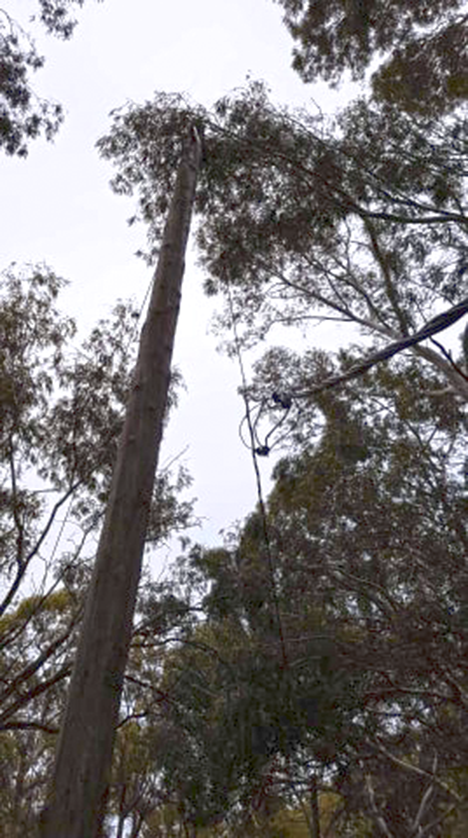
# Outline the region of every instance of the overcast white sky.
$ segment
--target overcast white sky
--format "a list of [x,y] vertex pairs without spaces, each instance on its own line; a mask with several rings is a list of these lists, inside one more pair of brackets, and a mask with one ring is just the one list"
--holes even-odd
[[[151,273],[133,253],[144,243],[145,228],[129,228],[126,223],[134,202],[114,195],[108,185],[113,169],[96,154],[95,141],[110,128],[109,111],[129,100],[141,102],[152,97],[155,90],[184,92],[207,106],[233,88],[244,84],[247,74],[267,81],[277,102],[304,105],[315,99],[326,113],[336,107],[343,94],[330,91],[323,85],[306,88],[290,68],[292,42],[281,21],[282,9],[269,0],[179,0],[171,3],[153,0],[107,0],[100,4],[87,0],[72,41],[61,43],[27,22],[35,7],[31,0],[18,0],[1,5],[35,35],[40,50],[46,57],[46,67],[35,75],[35,89],[40,95],[60,101],[66,107],[66,121],[53,144],[36,140],[26,161],[0,156],[0,223],[1,227],[0,268],[17,263],[43,261],[72,282],[62,302],[84,332],[100,317],[105,316],[117,299],[133,296],[141,303],[148,288]],[[166,435],[161,464],[187,448],[184,460],[194,479],[191,495],[199,497],[195,512],[204,519],[203,529],[192,534],[203,542],[216,543],[218,531],[249,513],[257,499],[250,455],[237,438],[244,407],[236,391],[240,383],[237,367],[216,351],[216,340],[208,331],[213,305],[202,296],[200,273],[188,259],[175,354],[187,386]],[[273,463],[262,462],[266,485]]]

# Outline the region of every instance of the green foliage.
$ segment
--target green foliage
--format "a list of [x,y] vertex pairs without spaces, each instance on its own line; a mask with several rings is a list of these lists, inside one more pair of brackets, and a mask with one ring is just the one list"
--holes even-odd
[[[442,346],[424,344],[336,390],[311,394],[318,382],[349,367],[363,352],[358,346],[332,354],[272,348],[256,363],[248,397],[255,400],[267,428],[279,415],[271,393],[290,393],[291,405],[282,427],[285,456],[277,463],[265,518],[258,507],[219,549],[193,548],[180,562],[172,583],[144,583],[126,679],[109,799],[110,818],[144,838],[185,834],[299,836],[312,834],[311,789],[315,789],[322,830],[331,836],[377,836],[383,827],[404,838],[421,829],[431,838],[454,838],[466,830],[467,585],[466,484],[466,353],[456,365]],[[360,78],[379,51],[383,62],[373,77],[374,101],[358,100],[332,121],[272,105],[265,85],[253,83],[207,109],[166,93],[114,112],[112,130],[98,142],[101,154],[116,164],[115,192],[138,195],[137,216],[149,225],[149,262],[157,251],[184,134],[191,123],[203,134],[204,160],[196,202],[198,247],[208,293],[230,296],[244,346],[263,339],[275,324],[305,326],[324,317],[356,324],[375,346],[415,332],[433,315],[467,297],[465,188],[466,122],[453,108],[467,96],[462,73],[463,23],[457,2],[281,2],[298,47],[294,64],[306,81],[320,75],[334,82],[348,69]],[[5,593],[0,629],[0,752],[14,765],[0,795],[0,822],[27,833],[40,799],[73,652],[90,555],[85,546],[98,527],[105,504],[130,377],[135,312],[119,303],[109,321],[100,322],[79,350],[68,349],[75,327],[54,308],[62,282],[44,267],[27,273],[5,272],[0,309],[0,542]],[[5,40],[10,102],[25,121],[5,123],[5,150],[25,155],[27,135],[43,129],[45,122],[27,121],[32,100],[26,73],[42,64],[32,47],[28,54],[13,35]],[[150,543],[188,521],[191,509],[176,497],[188,480],[182,472],[175,487],[163,473],[150,515]],[[68,501],[67,517],[81,534],[58,560],[47,549],[47,536]],[[45,556],[57,590],[19,596],[32,561]],[[42,3],[42,23],[65,38],[72,32],[67,2]],[[230,305],[217,321],[220,332],[232,324]],[[14,808],[24,787],[24,806]]]
[[40,786],[44,779],[44,772],[50,760],[50,748],[45,747],[44,736],[36,731],[25,733],[20,737],[15,731],[1,733],[0,741],[0,838],[20,838],[25,835],[33,836],[35,817],[40,796]]
[[[287,393],[293,401],[280,431],[289,454],[275,467],[275,485],[267,503],[267,530],[258,508],[219,550],[192,549],[181,571],[202,616],[200,626],[184,618],[184,636],[164,661],[164,698],[152,722],[157,736],[161,786],[191,830],[215,829],[227,819],[241,835],[257,827],[263,835],[275,825],[251,817],[268,776],[281,815],[303,801],[314,772],[322,794],[333,793],[337,802],[330,828],[336,834],[375,835],[384,816],[400,836],[413,835],[418,817],[425,827],[435,818],[440,831],[454,801],[459,823],[466,795],[455,781],[467,758],[463,722],[466,681],[466,488],[461,470],[465,454],[467,388],[462,366],[454,366],[443,346],[423,344],[336,390],[311,395],[320,381],[349,367],[363,354],[357,346],[332,355],[311,349],[298,353],[274,346],[256,363],[249,391],[267,428],[279,418],[272,393]],[[159,94],[141,108],[133,105],[115,113],[112,131],[98,143],[101,153],[116,164],[115,191],[139,196],[138,217],[149,224],[149,260],[156,250],[181,138],[190,119],[204,129],[205,158],[196,205],[199,221],[197,240],[208,291],[229,296],[243,345],[264,339],[273,325],[305,325],[323,317],[355,323],[376,345],[412,333],[442,309],[466,298],[466,222],[463,178],[467,123],[459,116],[442,120],[401,113],[396,107],[358,100],[332,122],[272,106],[265,86],[254,83],[217,103],[211,111]],[[224,335],[232,320],[230,302],[217,324]]]
[[[117,437],[122,425],[122,414],[128,392],[134,350],[131,341],[134,319],[132,310],[122,304],[117,305],[112,320],[107,323],[103,321],[94,329],[79,352],[70,351],[67,346],[75,331],[74,322],[60,316],[54,304],[63,282],[47,269],[37,268],[28,273],[16,273],[11,269],[3,274],[0,319],[2,326],[2,340],[0,360],[0,382],[2,426],[0,450],[4,468],[11,470],[13,459],[19,475],[27,469],[33,468],[41,480],[51,481],[55,490],[69,491],[86,487],[88,497],[103,502],[109,481]],[[5,514],[15,514],[14,504],[20,499],[5,492],[4,496]],[[24,492],[31,502],[41,494]],[[16,493],[21,489],[17,479],[11,490]],[[83,517],[87,509],[76,507]],[[38,515],[35,506],[31,513]]]
[[[207,293],[229,293],[243,342],[248,344],[265,338],[274,324],[304,326],[323,317],[354,323],[378,343],[416,330],[441,309],[466,298],[466,217],[463,212],[464,190],[463,164],[467,121],[418,119],[358,99],[331,125],[306,113],[274,108],[263,85],[256,83],[218,102],[210,112],[162,94],[142,107],[131,106],[115,114],[112,131],[98,142],[101,153],[115,163],[118,172],[113,182],[116,192],[138,193],[140,218],[149,224],[150,257],[156,250],[163,220],[165,196],[171,185],[182,129],[189,118],[203,122],[206,153],[196,205],[199,222],[197,240]],[[424,352],[418,348],[414,351],[432,362],[454,382],[453,367],[434,350]],[[218,319],[224,335],[232,320],[230,303]],[[466,384],[458,378],[456,385],[466,398]]]
[[29,81],[29,71],[36,71],[43,66],[44,60],[37,52],[34,45],[2,9],[0,13],[0,42],[1,46],[0,65],[0,90],[3,100],[0,109],[0,144],[8,155],[27,156],[27,142],[36,137],[43,131],[47,139],[51,139],[57,131],[63,118],[61,105],[39,100],[35,101]]
[[464,104],[468,98],[468,83],[465,63],[466,55],[467,29],[465,16],[424,38],[416,40],[401,50],[396,50],[390,60],[373,77],[373,91],[376,98],[395,105],[410,114],[417,114],[430,116],[443,115]]
[[39,19],[48,32],[62,38],[66,39],[70,38],[77,23],[76,19],[72,15],[73,8],[83,6],[85,0],[38,0],[39,10]]
[[25,598],[0,619],[0,669],[2,686],[0,699],[0,835],[10,836],[33,835],[37,814],[42,803],[45,784],[51,764],[59,717],[63,709],[65,680],[69,673],[75,640],[74,628],[77,605],[72,591],[63,589],[46,595],[36,595]]
[[[0,823],[11,835],[32,834],[33,823],[43,802],[44,786],[63,709],[66,682],[70,673],[97,534],[104,512],[135,359],[138,315],[131,303],[118,302],[109,318],[99,321],[85,340],[78,346],[74,322],[60,313],[57,300],[65,282],[44,265],[20,270],[14,265],[0,275],[0,749],[12,749],[12,756],[0,797]],[[179,495],[191,481],[183,468],[175,482],[169,471],[158,474],[149,515],[148,545],[158,544],[176,529],[185,529],[191,518],[192,504],[179,501]],[[174,615],[162,600],[161,592],[142,584],[140,619],[154,630],[156,593],[163,633],[173,627]],[[130,729],[126,749],[131,770],[136,774],[138,759],[132,751]],[[173,373],[169,408],[175,404],[180,375]],[[135,651],[132,663],[134,673],[141,674],[141,659]],[[146,667],[154,666],[155,657],[146,652]]]
[[[314,440],[277,464],[274,487],[267,504],[268,549],[260,513],[256,511],[222,549],[194,549],[189,556],[204,622],[187,629],[183,641],[166,656],[162,684],[165,697],[153,719],[161,788],[199,835],[227,817],[235,834],[302,834],[304,823],[300,818],[295,832],[294,806],[303,801],[313,768],[319,779],[322,820],[334,835],[375,835],[380,812],[391,830],[410,836],[420,808],[423,826],[442,817],[439,835],[450,836],[461,820],[466,791],[458,780],[468,752],[460,690],[465,693],[466,617],[466,498],[456,468],[463,451],[466,420],[453,401],[451,418],[438,412],[432,370],[423,371],[415,364],[397,369],[379,368],[337,393],[320,394],[303,411],[314,430]],[[282,657],[276,609],[278,605],[287,661]],[[297,358],[291,363],[299,378],[307,372]],[[444,822],[455,801],[458,820]],[[268,548],[274,565],[271,576]]]
[[[63,120],[63,110],[60,104],[38,98],[31,87],[30,76],[44,65],[44,58],[38,54],[33,40],[5,10],[0,9],[0,93],[2,97],[0,108],[0,145],[8,155],[27,156],[29,142],[42,134],[49,140],[53,138]],[[49,33],[64,39],[70,38],[77,22],[71,12],[74,7],[83,5],[84,0],[38,0],[39,12],[39,20]]]
[[321,78],[337,85],[346,71],[350,71],[353,79],[361,79],[375,58],[381,62],[371,79],[374,92],[378,97],[407,111],[437,116],[450,110],[468,97],[465,68],[466,50],[466,21],[462,0],[347,0],[275,0],[285,9],[284,21],[295,42],[293,66],[306,83]]

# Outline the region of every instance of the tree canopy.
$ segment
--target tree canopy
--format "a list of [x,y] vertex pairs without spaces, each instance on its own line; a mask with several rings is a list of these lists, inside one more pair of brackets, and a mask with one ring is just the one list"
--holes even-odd
[[[467,124],[463,119],[441,121],[411,117],[361,99],[352,104],[330,124],[305,112],[274,107],[263,84],[256,83],[216,103],[211,111],[163,94],[142,106],[129,106],[115,113],[112,131],[98,142],[101,153],[112,160],[118,169],[112,185],[121,194],[138,193],[139,217],[148,223],[150,250],[157,245],[181,130],[189,117],[198,121],[203,130],[206,158],[195,208],[200,220],[197,235],[200,260],[206,273],[205,288],[209,294],[225,293],[229,302],[219,328],[229,327],[233,312],[246,344],[263,339],[275,323],[295,325],[327,320],[354,323],[378,345],[412,334],[442,309],[467,298],[467,260],[464,164]],[[466,381],[439,348],[417,345],[411,351],[440,369],[453,389],[466,399]]]
[[[259,508],[226,545],[218,550],[194,550],[187,560],[203,589],[204,622],[168,661],[163,684],[171,699],[161,707],[159,726],[169,725],[169,751],[161,750],[165,782],[197,826],[239,806],[246,818],[266,780],[291,805],[318,779],[320,789],[338,795],[336,835],[361,816],[379,832],[378,819],[383,817],[391,835],[412,836],[417,822],[430,835],[454,835],[454,811],[464,824],[466,746],[464,733],[466,624],[466,480],[463,467],[466,418],[461,414],[435,436],[431,413],[418,396],[433,384],[413,365],[411,371],[390,373],[380,368],[343,391],[316,397],[316,407],[323,420],[313,439],[276,465],[274,488],[267,502],[267,541]],[[277,605],[286,654],[283,659],[277,620]]]
[[274,0],[284,8],[284,21],[295,42],[293,66],[306,83],[320,78],[336,84],[348,70],[354,80],[360,79],[369,68],[373,69],[371,83],[376,97],[398,106],[409,113],[441,115],[467,99],[466,60],[467,24],[466,4],[461,0],[342,0]]
[[[41,99],[35,94],[31,85],[30,76],[44,65],[46,59],[37,52],[33,38],[4,9],[0,9],[0,93],[2,100],[0,107],[0,145],[8,155],[27,156],[29,142],[42,134],[49,140],[53,138],[63,120],[63,109],[60,104],[52,101]],[[50,34],[63,39],[70,39],[77,22],[73,13],[74,7],[81,7],[85,0],[37,0],[38,14],[32,17],[32,21],[38,21]]]
[[[234,834],[248,834],[258,815],[257,803],[268,798],[260,833],[276,835],[272,815],[306,805],[302,823],[314,837],[328,800],[334,799],[331,834],[455,836],[464,830],[465,747],[462,733],[465,703],[466,493],[465,454],[467,382],[464,349],[449,351],[440,332],[429,342],[431,324],[448,325],[453,306],[462,314],[467,301],[466,120],[459,112],[440,119],[435,111],[405,112],[391,102],[361,97],[332,119],[274,105],[265,85],[255,82],[206,108],[168,94],[114,112],[112,130],[97,143],[102,154],[115,164],[114,191],[138,196],[136,219],[148,224],[148,261],[157,249],[180,140],[187,121],[195,121],[203,135],[205,158],[196,204],[198,254],[205,273],[205,291],[225,301],[216,326],[230,353],[238,354],[274,335],[275,325],[300,326],[306,335],[302,353],[271,346],[254,366],[254,378],[243,391],[255,423],[254,456],[266,455],[277,442],[289,453],[275,468],[275,485],[264,510],[261,504],[226,544],[215,550],[195,549],[180,566],[201,597],[201,618],[165,662],[163,682],[166,695],[152,721],[160,747],[162,791],[194,832],[228,822]],[[362,340],[334,354],[313,349],[311,325],[326,321],[356,324]],[[363,359],[399,344],[401,351],[365,372]],[[361,375],[351,381],[346,374],[357,367]]]
[[[459,107],[467,96],[465,68],[466,8],[462,0],[316,0],[278,0],[295,43],[294,65],[304,81],[370,77],[371,89],[333,116],[277,105],[265,83],[253,81],[207,107],[161,91],[142,105],[131,103],[113,112],[108,133],[98,141],[99,153],[116,167],[112,185],[117,193],[137,198],[132,222],[145,222],[149,236],[141,255],[152,265],[158,253],[183,139],[192,125],[202,140],[203,160],[195,202],[197,251],[206,293],[221,302],[214,326],[225,350],[241,360],[251,347],[264,347],[241,389],[246,414],[240,429],[258,471],[258,458],[278,451],[270,494],[211,548],[185,540],[166,580],[142,579],[124,683],[103,836],[143,838],[266,836],[273,838],[417,838],[462,838],[467,832],[468,479],[467,474],[468,327],[462,322],[459,346],[444,335],[468,310],[467,118]],[[11,836],[33,834],[44,796],[99,530],[102,520],[131,377],[138,313],[132,304],[119,302],[79,345],[74,321],[62,315],[57,304],[64,281],[44,264],[21,269],[14,265],[0,274],[0,826]],[[28,141],[42,132],[52,137],[62,116],[59,106],[35,102],[28,75],[43,64],[33,45],[8,16],[1,12],[0,142],[8,154],[26,155]],[[175,477],[161,472],[151,504],[147,546],[188,525],[192,509],[179,495],[189,481],[183,469]],[[73,2],[39,0],[39,20],[51,34],[68,39],[74,29]],[[316,346],[314,326],[355,326],[352,338],[334,351]],[[299,349],[273,344],[277,326],[303,330]],[[68,548],[58,553],[59,534],[70,527]],[[179,376],[174,372],[172,404]]]

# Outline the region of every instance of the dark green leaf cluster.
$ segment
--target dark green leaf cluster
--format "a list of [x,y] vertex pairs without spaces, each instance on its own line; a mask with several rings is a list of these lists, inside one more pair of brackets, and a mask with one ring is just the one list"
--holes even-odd
[[[42,134],[47,140],[51,140],[57,132],[63,120],[63,110],[60,104],[38,98],[31,87],[30,74],[44,66],[44,58],[38,54],[34,42],[28,33],[2,9],[0,9],[0,93],[1,97],[0,112],[0,145],[8,155],[26,156],[28,152],[28,143]],[[64,39],[70,39],[77,22],[71,14],[72,7],[83,5],[84,0],[38,0],[40,10],[39,19],[49,33]]]
[[[44,789],[65,697],[65,685],[71,669],[95,545],[95,537],[103,517],[135,359],[139,317],[131,303],[118,302],[109,318],[99,321],[85,340],[78,345],[74,321],[60,313],[57,299],[66,282],[43,264],[20,269],[14,264],[0,276],[0,775],[8,754],[8,778],[1,776],[0,823],[14,836],[21,827],[30,835],[44,797]],[[149,515],[148,544],[152,546],[191,524],[192,504],[178,499],[191,480],[183,468],[174,482],[169,469],[158,474]],[[148,585],[142,587],[139,638],[154,634],[155,628],[166,633],[187,614],[187,605]],[[176,370],[172,376],[169,408],[175,404],[180,375]],[[129,671],[142,673],[141,661]]]
[[[461,410],[435,424],[437,414],[434,373],[414,365],[400,370],[378,369],[338,394],[320,394],[314,401],[323,418],[316,426],[314,443],[279,463],[275,471],[275,484],[267,505],[268,545],[260,509],[253,513],[225,548],[192,551],[190,558],[198,584],[205,579],[201,603],[204,620],[186,633],[183,644],[168,654],[163,681],[167,699],[157,713],[163,788],[196,827],[249,810],[265,772],[277,766],[276,786],[288,799],[293,781],[308,787],[312,770],[345,801],[341,824],[357,816],[375,817],[366,789],[370,782],[388,823],[400,824],[400,835],[409,835],[427,786],[437,752],[436,786],[422,822],[427,826],[453,806],[449,789],[466,794],[465,770],[468,742],[464,729],[467,634],[466,608],[468,539],[465,525],[467,505],[465,486],[457,471],[463,456],[467,422]],[[282,658],[276,604],[279,610],[287,661]],[[424,774],[404,770],[405,761]],[[273,557],[273,576],[267,553]]]
[[155,101],[138,106],[132,104],[112,112],[113,122],[112,132],[98,141],[97,146],[102,156],[107,159],[119,161],[119,171],[110,184],[117,194],[131,195],[136,188],[140,192],[139,215],[128,220],[132,225],[138,218],[153,226],[153,244],[160,239],[174,184],[184,138],[190,125],[198,123],[202,129],[204,109],[190,106],[181,94],[156,94]]
[[467,20],[462,0],[345,0],[275,0],[285,9],[284,21],[295,42],[293,65],[304,81],[309,82],[321,78],[336,84],[348,70],[354,79],[360,79],[375,59],[382,63],[372,75],[372,85],[376,96],[407,111],[435,116],[449,111],[467,98],[466,65]]
[[60,105],[38,99],[34,95],[29,82],[29,70],[35,71],[44,65],[44,59],[38,55],[33,43],[5,13],[0,10],[0,92],[2,96],[2,102],[0,106],[0,144],[8,155],[27,156],[27,142],[37,137],[41,132],[50,140],[58,129],[63,117],[62,109]]
[[2,456],[8,458],[12,444],[23,468],[34,466],[42,480],[51,480],[56,489],[64,490],[76,484],[85,485],[92,491],[97,491],[101,479],[108,483],[117,438],[122,422],[122,413],[128,393],[134,348],[131,342],[135,322],[133,309],[118,303],[111,322],[101,321],[77,353],[70,352],[68,344],[76,329],[72,320],[61,317],[53,304],[63,284],[47,267],[21,274],[11,269],[2,275],[2,328],[1,366]]
[[40,10],[39,19],[48,32],[64,39],[70,38],[77,23],[71,12],[74,7],[79,7],[83,6],[84,0],[38,0]]
[[[204,125],[205,158],[196,201],[199,222],[197,238],[208,294],[229,289],[238,323],[245,325],[245,340],[263,338],[273,324],[304,325],[323,316],[356,323],[374,338],[391,340],[420,328],[434,311],[466,298],[467,224],[464,179],[467,136],[467,120],[450,118],[442,122],[412,117],[358,99],[330,125],[305,113],[276,108],[270,103],[265,87],[257,82],[217,103],[209,113],[176,98],[159,95],[141,109],[133,105],[115,115],[112,131],[98,142],[101,153],[118,167],[113,188],[126,194],[138,193],[140,218],[148,222],[150,250],[156,251],[183,131],[189,119]],[[222,329],[232,320],[230,306],[219,322]]]
[[390,60],[382,66],[372,79],[373,94],[376,98],[396,105],[408,113],[412,113],[430,116],[437,115],[441,116],[466,103],[468,96],[468,83],[466,69],[466,55],[468,39],[467,15],[462,18],[456,19],[426,38],[416,40],[404,49],[397,49]]

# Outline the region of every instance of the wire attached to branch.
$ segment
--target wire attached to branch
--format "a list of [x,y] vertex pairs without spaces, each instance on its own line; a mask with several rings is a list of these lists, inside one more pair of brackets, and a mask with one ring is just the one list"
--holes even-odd
[[[244,439],[244,426],[248,424],[248,418],[247,413],[243,418],[239,426],[239,436],[244,446],[250,450],[254,450],[258,456],[268,456],[272,450],[280,445],[287,437],[291,432],[291,428],[286,428],[277,438],[273,437],[285,421],[290,413],[291,409],[295,406],[297,415],[301,414],[301,409],[294,405],[292,396],[274,391],[269,399],[264,398],[253,408],[248,409],[253,433],[249,433],[249,440]],[[273,425],[262,439],[259,432],[259,425],[264,413],[268,408],[268,403],[271,399],[275,407],[283,411],[280,417]]]
[[284,671],[287,671],[288,663],[285,640],[280,611],[276,580],[275,579],[275,565],[272,551],[265,505],[262,488],[261,477],[258,462],[258,456],[265,456],[264,452],[258,450],[255,428],[255,424],[259,417],[253,419],[248,396],[247,381],[242,356],[240,342],[236,322],[230,286],[228,284],[228,299],[237,358],[239,366],[242,384],[242,396],[245,406],[245,417],[243,421],[247,424],[250,440],[250,447],[256,482],[258,502],[267,557],[272,597],[280,643]]

